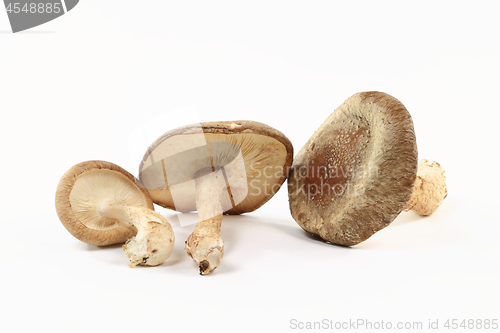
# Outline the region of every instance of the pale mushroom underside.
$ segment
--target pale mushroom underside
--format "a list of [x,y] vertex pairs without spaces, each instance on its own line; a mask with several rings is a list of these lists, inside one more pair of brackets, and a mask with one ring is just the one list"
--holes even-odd
[[56,211],[61,222],[72,235],[83,242],[94,245],[106,245],[123,243],[137,234],[137,229],[130,224],[108,216],[104,216],[99,213],[101,203],[132,207],[143,207],[153,210],[153,203],[147,192],[135,183],[139,182],[128,172],[115,164],[104,161],[86,161],[78,164],[69,169],[63,176],[58,185],[56,193]]
[[195,180],[199,171],[214,172],[222,168],[226,183],[221,199],[224,212],[228,214],[238,214],[255,210],[268,200],[277,192],[284,181],[289,170],[293,153],[291,143],[279,132],[266,126],[265,129],[273,135],[253,129],[243,130],[247,123],[265,125],[253,122],[226,122],[221,129],[210,123],[205,123],[198,127],[188,127],[165,134],[154,143],[145,155],[139,172],[141,183],[149,192],[154,202],[166,208],[187,212],[196,210],[196,185]]

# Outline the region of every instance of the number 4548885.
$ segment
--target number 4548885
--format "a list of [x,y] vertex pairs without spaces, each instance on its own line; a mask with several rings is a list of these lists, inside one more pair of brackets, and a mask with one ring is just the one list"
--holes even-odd
[[476,330],[481,329],[498,329],[498,319],[465,319],[461,320],[455,319],[449,319],[445,321],[444,327],[448,329],[468,329],[472,330],[472,329]]
[[8,13],[15,13],[15,14],[23,12],[24,13],[29,13],[33,14],[38,13],[46,13],[50,14],[53,13],[57,14],[61,12],[62,8],[60,3],[25,3],[22,7],[20,3],[9,3],[6,9]]

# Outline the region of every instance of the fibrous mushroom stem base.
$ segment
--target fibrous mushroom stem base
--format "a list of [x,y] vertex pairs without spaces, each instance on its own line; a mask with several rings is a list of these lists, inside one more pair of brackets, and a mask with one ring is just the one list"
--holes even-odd
[[160,264],[168,258],[172,252],[175,238],[171,226],[165,218],[156,212],[146,207],[130,207],[124,206],[117,202],[112,200],[103,200],[97,207],[98,212],[102,217],[113,218],[123,223],[127,223],[136,227],[138,231],[136,236],[131,238],[123,245],[124,253],[130,261],[129,266],[134,267],[138,265],[142,265],[155,266]]
[[214,271],[220,264],[224,250],[224,244],[219,234],[221,226],[223,209],[222,210],[221,197],[225,187],[226,187],[222,171],[218,170],[196,178],[196,203],[199,220],[193,233],[188,237],[185,247],[187,254],[197,262],[200,268],[200,274],[205,275]]
[[417,178],[414,185],[414,189],[411,197],[407,204],[405,211],[413,210],[420,215],[425,216],[431,215],[441,204],[444,199],[447,195],[446,179],[444,170],[440,164],[434,161],[424,159],[419,162],[417,174]]

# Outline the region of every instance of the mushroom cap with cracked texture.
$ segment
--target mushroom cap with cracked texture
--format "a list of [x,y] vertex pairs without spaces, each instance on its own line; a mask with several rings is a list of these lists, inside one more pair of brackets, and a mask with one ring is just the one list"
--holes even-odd
[[81,241],[90,244],[99,246],[123,243],[137,234],[137,229],[129,223],[105,216],[99,213],[100,206],[103,202],[114,203],[129,207],[139,206],[154,209],[152,200],[144,189],[138,185],[138,180],[124,169],[112,163],[104,161],[87,161],[78,164],[69,169],[62,177],[57,187],[55,204],[58,216],[65,228],[75,237]]
[[148,191],[154,203],[167,208],[183,212],[196,211],[196,188],[195,179],[211,172],[222,170],[225,180],[221,202],[224,212],[228,214],[239,214],[253,211],[269,200],[279,189],[285,180],[293,159],[293,147],[288,138],[276,129],[262,123],[251,121],[222,121],[194,124],[175,129],[166,133],[153,142],[145,154],[139,168],[139,180]]
[[294,160],[288,179],[289,203],[292,216],[301,227],[308,232],[320,236],[323,240],[336,244],[350,246],[360,243],[391,223],[405,207],[412,194],[417,170],[417,150],[412,118],[402,103],[390,95],[380,92],[364,92],[353,95],[332,113],[300,150]]

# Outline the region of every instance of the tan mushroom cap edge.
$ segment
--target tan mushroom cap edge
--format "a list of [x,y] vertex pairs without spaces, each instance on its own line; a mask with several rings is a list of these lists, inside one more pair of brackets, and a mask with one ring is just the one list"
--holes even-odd
[[122,168],[112,163],[104,161],[87,161],[75,165],[66,172],[61,179],[56,190],[56,197],[55,201],[57,214],[64,227],[77,239],[88,244],[100,246],[123,243],[137,234],[137,229],[132,225],[118,221],[111,221],[111,225],[103,230],[89,227],[84,224],[76,215],[72,207],[70,197],[72,191],[75,184],[85,173],[100,170],[105,170],[105,172],[116,172],[120,180],[127,184],[128,189],[142,197],[139,206],[145,207],[154,210],[153,202],[146,190],[137,185],[138,180],[128,172]]
[[[224,142],[233,143],[240,147],[245,166],[248,188],[248,195],[238,204],[231,209],[224,212],[226,214],[240,214],[254,211],[268,201],[285,181],[293,159],[293,147],[289,139],[281,132],[263,123],[248,121],[226,121],[208,122],[190,125],[171,130],[160,137],[151,145],[145,154],[139,168],[139,179],[146,187],[154,203],[169,209],[181,211],[196,211],[194,192],[191,201],[193,205],[184,209],[176,209],[172,195],[167,182],[159,170],[158,174],[162,177],[162,184],[164,188],[151,188],[147,186],[147,181],[142,179],[142,170],[152,164],[149,160],[151,153],[161,145],[168,146],[168,149],[176,149],[176,142],[180,142],[189,136],[199,134],[202,129],[205,141],[210,145],[211,142]],[[260,186],[268,181],[265,189]],[[262,171],[267,166],[267,172]]]
[[329,116],[298,153],[294,160],[288,181],[289,203],[292,216],[301,227],[310,233],[320,236],[323,240],[336,244],[350,246],[360,243],[391,223],[405,207],[412,194],[417,170],[417,149],[412,118],[402,103],[390,95],[380,92],[364,92],[356,94],[349,98]]

